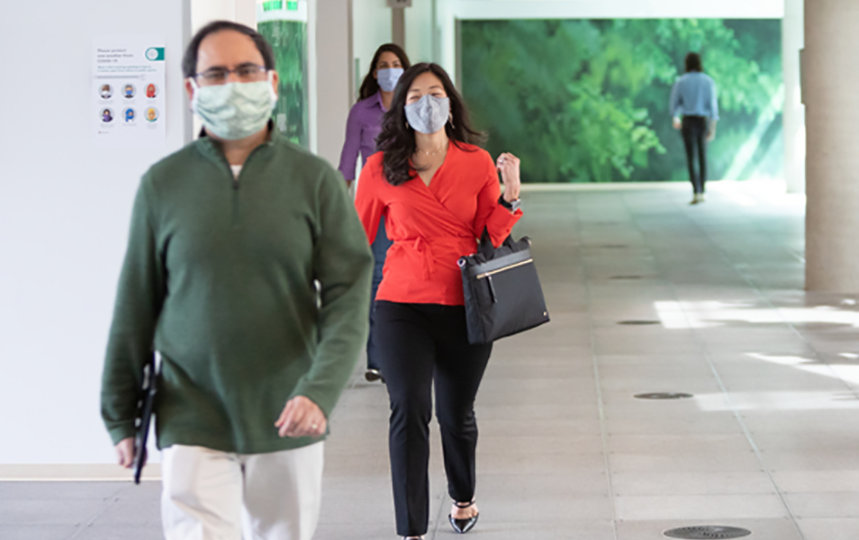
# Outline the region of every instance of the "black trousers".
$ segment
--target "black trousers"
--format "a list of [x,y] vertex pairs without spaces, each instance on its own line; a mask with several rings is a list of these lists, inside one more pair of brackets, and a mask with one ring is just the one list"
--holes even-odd
[[[685,148],[690,179],[695,194],[702,194],[705,190],[706,172],[707,168],[706,163],[706,150],[707,118],[702,116],[683,116],[681,130]],[[699,165],[697,174],[694,161],[697,155]]]
[[474,496],[476,480],[475,454],[478,432],[473,407],[476,394],[491,352],[492,345],[470,345],[467,340],[464,307],[429,304],[411,304],[377,301],[375,308],[376,323],[373,328],[380,367],[386,378],[390,402],[389,444],[397,534],[401,536],[423,535],[427,532],[429,505],[429,424],[432,412],[432,384],[435,388],[436,415],[440,428],[449,496],[456,501],[470,501]]
[[385,225],[385,217],[380,219],[377,235],[375,239],[371,244],[371,249],[374,259],[374,265],[371,288],[371,303],[369,313],[370,335],[369,333],[366,349],[367,365],[367,369],[374,369],[379,370],[380,368],[376,359],[377,354],[374,340],[373,331],[375,320],[375,297],[383,276],[383,269],[386,259],[386,254],[392,243],[387,237]]

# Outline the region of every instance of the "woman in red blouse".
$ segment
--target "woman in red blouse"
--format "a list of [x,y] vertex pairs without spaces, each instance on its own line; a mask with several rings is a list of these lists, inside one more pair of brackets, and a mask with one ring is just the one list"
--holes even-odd
[[[388,236],[392,240],[376,299],[376,324],[373,330],[382,370],[386,377],[391,409],[389,439],[397,534],[414,540],[427,532],[429,503],[428,482],[429,441],[428,428],[431,415],[431,386],[435,384],[436,414],[440,426],[449,493],[454,502],[448,519],[456,532],[468,532],[477,521],[478,511],[474,502],[477,429],[473,408],[474,399],[491,352],[491,345],[470,345],[467,340],[462,284],[457,258],[476,251],[477,240],[485,226],[496,246],[504,240],[522,214],[519,208],[519,159],[506,152],[494,162],[487,152],[472,144],[481,135],[470,128],[464,103],[444,70],[436,64],[421,63],[409,68],[400,78],[378,140],[379,152],[370,157],[360,175],[356,196],[356,207],[370,241],[375,237],[380,218],[384,217]],[[498,171],[506,187],[502,197],[498,179]]]

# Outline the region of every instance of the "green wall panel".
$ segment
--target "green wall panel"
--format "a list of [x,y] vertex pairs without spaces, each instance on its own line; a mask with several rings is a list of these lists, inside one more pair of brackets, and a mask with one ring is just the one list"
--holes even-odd
[[274,114],[277,125],[290,140],[305,147],[309,146],[308,122],[307,73],[307,34],[306,23],[291,21],[278,20],[258,23],[258,30],[269,42],[273,46],[279,81],[279,95]]
[[719,89],[720,120],[716,138],[709,146],[709,179],[742,179],[783,176],[781,37],[781,20],[661,19],[619,19],[611,20],[539,20],[463,21],[461,25],[461,87],[476,126],[489,134],[488,148],[493,155],[508,150],[522,157],[523,179],[539,182],[688,181],[681,135],[672,128],[667,105],[675,78],[682,73],[684,56],[690,51],[701,52],[705,72],[714,78]]

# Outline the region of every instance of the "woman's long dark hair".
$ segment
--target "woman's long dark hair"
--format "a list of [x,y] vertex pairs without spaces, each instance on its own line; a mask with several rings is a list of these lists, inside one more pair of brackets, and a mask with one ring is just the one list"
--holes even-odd
[[448,138],[461,148],[461,143],[479,144],[485,141],[485,135],[471,128],[468,113],[462,98],[443,68],[435,63],[419,63],[406,70],[400,78],[395,89],[390,109],[383,118],[382,130],[376,141],[378,150],[383,152],[383,170],[386,180],[391,184],[397,186],[412,179],[410,159],[416,150],[415,133],[412,127],[408,125],[405,114],[405,106],[408,92],[414,80],[423,73],[430,72],[440,79],[449,100],[452,119],[445,124],[444,128]]
[[378,92],[380,88],[376,79],[374,76],[374,72],[377,68],[380,56],[385,52],[391,52],[397,56],[404,70],[410,68],[410,62],[404,50],[396,44],[390,43],[382,45],[377,49],[371,62],[369,70],[362,82],[359,92],[358,100],[363,100],[373,95]]
[[703,71],[701,58],[700,55],[694,52],[691,52],[686,55],[685,60],[685,69],[686,73],[694,71],[701,72]]

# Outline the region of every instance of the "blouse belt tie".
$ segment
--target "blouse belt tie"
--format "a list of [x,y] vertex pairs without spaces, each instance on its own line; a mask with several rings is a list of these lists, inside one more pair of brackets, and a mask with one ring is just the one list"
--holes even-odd
[[430,243],[425,240],[421,237],[417,237],[413,243],[413,249],[420,254],[423,260],[423,279],[430,279],[433,259],[432,258],[432,253]]
[[[433,259],[432,242],[418,236],[412,243],[412,248],[418,253],[422,260],[423,274],[423,279],[429,279],[431,275],[433,267]],[[436,243],[440,242],[451,246],[458,245],[464,241],[474,243],[474,249],[476,249],[476,239],[464,236],[453,236],[449,237],[434,239]]]

